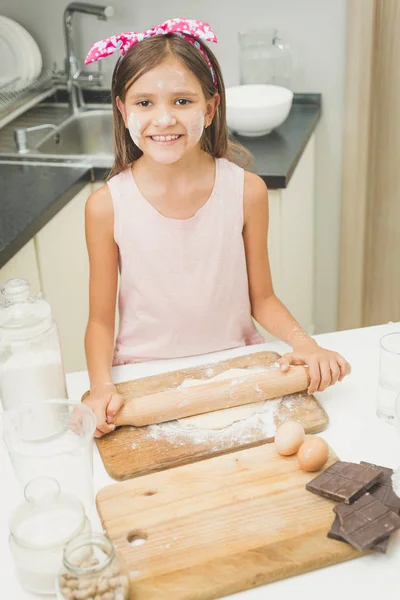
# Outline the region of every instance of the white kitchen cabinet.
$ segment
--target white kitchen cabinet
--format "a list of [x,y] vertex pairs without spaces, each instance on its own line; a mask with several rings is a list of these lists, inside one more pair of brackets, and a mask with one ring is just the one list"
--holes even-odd
[[23,278],[28,280],[31,285],[33,294],[38,294],[41,289],[39,272],[36,254],[34,238],[32,239],[24,246],[0,269],[0,288],[6,280],[13,278]]
[[93,192],[98,190],[101,187],[105,185],[105,181],[94,181],[92,185],[92,190]]
[[35,239],[42,286],[43,295],[50,304],[59,329],[65,371],[70,372],[86,369],[86,365],[84,349],[84,337],[88,316],[88,297],[89,269],[84,228],[84,214],[86,201],[92,191],[92,184],[88,184],[37,234]]
[[[314,189],[315,139],[312,135],[297,165],[287,188],[275,190],[269,190],[269,205],[270,215],[268,245],[273,284],[276,295],[286,306],[300,324],[308,333],[313,334],[315,328],[314,321],[314,212],[315,208]],[[257,327],[268,341],[273,338],[257,324]]]

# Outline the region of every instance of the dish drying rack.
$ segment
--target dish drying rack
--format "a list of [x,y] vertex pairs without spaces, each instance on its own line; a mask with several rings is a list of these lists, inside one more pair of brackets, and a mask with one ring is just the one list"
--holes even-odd
[[42,72],[40,76],[33,80],[25,81],[18,78],[1,87],[0,85],[0,128],[8,123],[30,108],[53,94],[57,88],[54,80],[55,72],[49,69]]

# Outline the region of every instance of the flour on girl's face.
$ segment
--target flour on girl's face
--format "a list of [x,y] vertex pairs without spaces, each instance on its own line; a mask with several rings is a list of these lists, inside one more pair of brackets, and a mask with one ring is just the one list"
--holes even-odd
[[167,78],[160,78],[156,83],[156,87],[161,90],[166,88],[172,91],[178,91],[180,90],[185,79],[185,76],[183,72],[179,70],[174,70],[172,76]]
[[205,118],[202,112],[199,111],[197,114],[193,115],[193,119],[188,123],[187,129],[187,133],[189,138],[192,143],[196,144],[201,138],[203,134]]
[[143,127],[143,124],[134,113],[130,113],[127,120],[128,122],[128,127],[130,135],[134,143],[140,148],[141,131]]
[[163,112],[165,113],[160,114],[157,120],[158,120],[159,125],[166,126],[172,125],[173,121],[174,121],[174,117],[170,114],[167,112]]

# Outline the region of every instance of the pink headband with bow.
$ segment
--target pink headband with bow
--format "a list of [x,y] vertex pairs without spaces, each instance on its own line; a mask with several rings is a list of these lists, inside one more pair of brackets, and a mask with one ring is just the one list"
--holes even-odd
[[144,39],[155,36],[174,33],[179,35],[188,41],[200,50],[210,69],[214,86],[217,90],[217,78],[208,55],[196,38],[207,41],[217,43],[218,41],[209,24],[204,22],[190,19],[180,18],[174,18],[166,21],[157,26],[140,33],[136,32],[127,32],[116,35],[97,42],[92,46],[85,60],[85,64],[95,62],[112,54],[119,50],[123,56],[130,47],[135,45]]

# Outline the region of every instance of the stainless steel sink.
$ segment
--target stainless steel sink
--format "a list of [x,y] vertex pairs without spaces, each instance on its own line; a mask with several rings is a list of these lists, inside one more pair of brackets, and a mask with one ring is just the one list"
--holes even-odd
[[70,159],[76,159],[78,155],[82,160],[89,160],[94,166],[109,167],[113,162],[113,137],[112,112],[111,108],[97,110],[90,110],[70,116],[58,126],[56,135],[51,131],[34,149],[42,155]]

